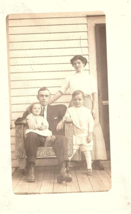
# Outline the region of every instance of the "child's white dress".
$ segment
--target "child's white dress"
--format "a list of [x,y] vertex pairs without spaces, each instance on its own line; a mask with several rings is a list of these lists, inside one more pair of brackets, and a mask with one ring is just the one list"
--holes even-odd
[[[29,133],[29,132],[33,132],[39,135],[47,137],[48,136],[52,136],[52,132],[48,129],[49,125],[46,119],[42,116],[36,116],[31,113],[26,117],[26,118],[29,128],[29,129],[26,130],[25,135]],[[48,127],[44,130],[38,130],[38,126],[39,127],[42,125]],[[30,124],[31,125],[32,125],[37,129],[30,129]]]
[[73,106],[73,107],[68,108],[68,109],[63,119],[64,120],[66,120],[66,118],[71,118],[73,123],[73,133],[74,131],[73,138],[73,147],[76,151],[80,146],[81,151],[88,150],[92,150],[93,146],[93,141],[92,141],[89,143],[87,143],[87,139],[88,135],[89,132],[93,132],[94,122],[91,113],[91,111],[85,107],[84,106],[77,108]]

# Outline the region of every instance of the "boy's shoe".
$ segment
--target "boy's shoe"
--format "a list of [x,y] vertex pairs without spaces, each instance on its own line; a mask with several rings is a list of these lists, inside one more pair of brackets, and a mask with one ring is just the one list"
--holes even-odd
[[93,169],[88,169],[87,171],[87,175],[90,176],[92,176],[93,175],[92,170]]

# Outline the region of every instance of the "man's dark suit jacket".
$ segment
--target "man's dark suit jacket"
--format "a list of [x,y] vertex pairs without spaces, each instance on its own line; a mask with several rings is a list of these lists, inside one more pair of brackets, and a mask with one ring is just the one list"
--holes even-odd
[[[67,107],[64,105],[48,105],[47,108],[47,120],[49,124],[49,130],[52,131],[53,134],[56,135],[65,135],[64,129],[62,129],[59,131],[56,130],[57,125],[62,119],[65,114]],[[29,108],[26,108],[28,109],[24,112],[23,117],[24,120],[30,112],[29,113]]]

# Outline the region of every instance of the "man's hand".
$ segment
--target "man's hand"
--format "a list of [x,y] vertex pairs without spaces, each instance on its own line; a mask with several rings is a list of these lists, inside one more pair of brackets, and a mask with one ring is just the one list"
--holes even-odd
[[29,122],[31,123],[27,123],[29,127],[29,129],[36,130],[38,126],[36,124]]
[[92,114],[94,120],[97,116],[96,112],[93,108],[91,112]]
[[72,119],[68,117],[68,118],[65,119],[65,122],[69,123],[72,122]]
[[61,129],[63,129],[64,125],[63,121],[60,121],[57,125],[56,130],[59,131]]
[[92,140],[92,133],[90,132],[87,138],[87,143],[90,143]]

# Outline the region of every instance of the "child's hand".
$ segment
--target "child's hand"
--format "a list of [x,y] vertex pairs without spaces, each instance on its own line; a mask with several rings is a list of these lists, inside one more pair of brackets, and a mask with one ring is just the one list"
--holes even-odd
[[46,126],[42,126],[42,125],[37,129],[42,130],[44,130],[48,128]]
[[92,133],[89,133],[88,137],[87,138],[87,143],[90,143],[92,140]]

